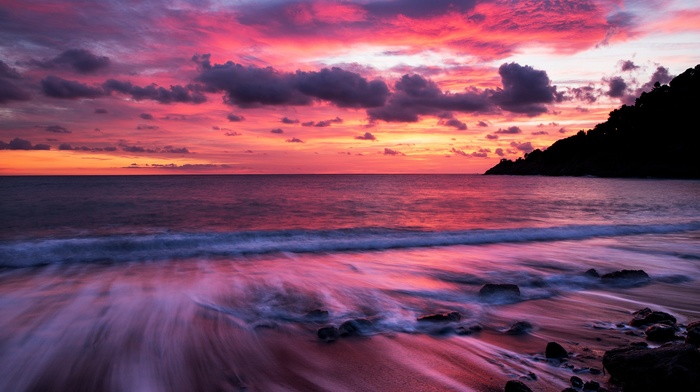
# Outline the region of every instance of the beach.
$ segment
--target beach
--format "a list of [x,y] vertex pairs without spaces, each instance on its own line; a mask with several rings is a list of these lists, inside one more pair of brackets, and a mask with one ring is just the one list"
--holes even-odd
[[[133,207],[100,211],[93,224],[70,224],[89,220],[76,208],[45,217],[52,225],[16,220],[3,231],[0,279],[0,389],[16,391],[309,391],[404,390],[427,391],[502,391],[509,380],[520,380],[534,391],[560,391],[571,386],[572,375],[612,391],[619,390],[602,366],[604,352],[631,343],[664,344],[646,339],[643,328],[628,325],[635,312],[647,307],[676,317],[678,342],[683,340],[684,326],[700,319],[700,263],[700,225],[697,221],[698,182],[675,181],[575,179],[568,197],[564,191],[543,201],[547,186],[566,186],[556,179],[518,179],[520,192],[497,192],[498,181],[466,176],[439,179],[392,177],[381,179],[382,191],[347,192],[362,180],[342,178],[300,179],[320,188],[343,189],[344,199],[331,192],[302,204],[299,192],[286,194],[286,209],[263,210],[274,180],[263,177],[257,209],[258,222],[248,216],[224,230],[216,215],[201,215],[207,204],[234,203],[240,181],[213,200],[169,196],[169,214],[152,216],[158,225],[143,221],[149,200],[163,197],[137,186],[116,196],[105,190],[105,179],[80,202]],[[518,285],[519,296],[484,297],[479,291],[487,284]],[[606,279],[590,274],[590,268],[602,275],[622,270],[644,270],[650,279]],[[561,360],[545,357],[547,343],[558,342],[569,356]],[[319,330],[327,327],[342,328],[349,321],[358,328],[320,339]],[[659,188],[658,199],[638,201],[632,187],[645,187],[648,199]],[[194,231],[192,209],[176,208],[186,202],[199,205],[196,225],[207,229]],[[575,195],[583,183],[587,189],[606,189],[595,196]],[[494,204],[509,208],[508,213],[484,214]],[[526,321],[530,326],[515,333],[513,325]],[[87,190],[92,186],[87,179],[77,179]],[[157,189],[171,189],[175,178]],[[16,187],[13,194],[19,199],[25,196]],[[122,220],[139,216],[130,226]],[[119,225],[105,224],[107,215]]]

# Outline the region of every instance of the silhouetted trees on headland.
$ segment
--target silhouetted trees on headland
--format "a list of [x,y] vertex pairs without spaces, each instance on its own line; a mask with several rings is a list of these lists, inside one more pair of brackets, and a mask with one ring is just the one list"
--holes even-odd
[[652,91],[642,93],[633,106],[625,105],[611,112],[607,121],[597,125],[592,129],[558,141],[544,151],[538,149],[514,161],[504,159],[484,174],[572,176],[630,177],[687,178],[700,178],[700,64],[676,77],[667,85],[656,83]]

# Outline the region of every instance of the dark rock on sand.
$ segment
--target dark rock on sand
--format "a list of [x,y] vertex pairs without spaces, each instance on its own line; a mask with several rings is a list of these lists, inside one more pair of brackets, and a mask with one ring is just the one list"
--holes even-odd
[[600,385],[598,382],[594,381],[587,381],[583,386],[583,390],[586,391],[599,391],[600,387]]
[[570,382],[573,388],[581,389],[583,387],[584,383],[582,379],[576,376],[572,376],[570,379]]
[[354,336],[363,334],[368,329],[372,326],[372,322],[370,320],[362,318],[354,319],[343,322],[339,327],[338,330],[340,336]]
[[321,328],[317,331],[318,338],[324,341],[329,342],[335,341],[339,336],[339,329],[333,326],[326,326]]
[[675,325],[676,321],[675,317],[667,313],[659,311],[653,311],[649,308],[644,308],[634,313],[634,317],[629,323],[630,326],[640,327],[649,325],[654,324],[660,324]]
[[493,284],[489,283],[484,285],[479,292],[479,296],[483,298],[504,297],[520,297],[520,290],[518,286],[513,284]]
[[483,328],[481,326],[477,325],[473,325],[468,327],[462,326],[455,328],[455,333],[462,336],[466,336],[471,335],[475,333],[481,332]]
[[521,381],[515,380],[510,380],[506,383],[505,388],[505,392],[532,392],[532,390],[525,384]]
[[672,326],[664,324],[654,324],[649,326],[645,331],[646,338],[651,341],[660,342],[667,342],[673,340],[675,337],[675,328]]
[[601,277],[603,280],[614,281],[628,281],[641,282],[650,280],[649,275],[645,271],[641,270],[620,270],[616,271],[602,275]]
[[600,276],[598,272],[594,269],[592,268],[584,272],[584,275],[596,278],[599,278]]
[[688,391],[695,390],[700,384],[700,351],[696,347],[686,344],[669,344],[653,349],[627,346],[607,351],[603,357],[603,364],[611,376],[612,381],[621,384],[625,392],[646,391]]
[[417,321],[426,322],[447,322],[458,321],[461,319],[461,315],[459,312],[453,311],[454,312],[438,313],[427,315],[422,316],[417,318]]
[[546,347],[545,354],[546,358],[556,359],[560,360],[568,357],[567,351],[559,344],[555,342],[549,342]]
[[523,335],[529,333],[533,328],[532,324],[526,321],[519,321],[515,323],[509,328],[509,329],[505,331],[505,334],[514,335]]
[[686,327],[687,335],[685,341],[688,344],[692,344],[696,346],[700,346],[700,320],[695,322],[691,323]]

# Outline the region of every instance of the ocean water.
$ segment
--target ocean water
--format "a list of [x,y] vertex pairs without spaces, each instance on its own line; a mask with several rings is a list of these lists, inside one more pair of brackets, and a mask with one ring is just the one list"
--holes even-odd
[[[677,180],[569,178],[458,175],[283,175],[265,176],[2,177],[0,185],[0,391],[35,390],[376,390],[371,379],[350,388],[308,370],[300,371],[285,362],[265,342],[270,333],[317,344],[316,329],[326,325],[338,326],[347,320],[367,319],[360,333],[366,337],[393,335],[457,336],[458,327],[481,325],[491,329],[491,314],[507,304],[564,297],[577,293],[611,293],[625,288],[625,283],[611,284],[582,273],[592,267],[602,274],[622,269],[644,269],[652,278],[648,285],[675,285],[687,288],[694,300],[700,300],[700,291],[692,291],[700,277],[700,181]],[[484,301],[477,293],[485,283],[518,284],[523,296]],[[417,321],[423,314],[458,311],[462,319],[446,325]],[[554,317],[553,313],[528,316],[536,325]]]

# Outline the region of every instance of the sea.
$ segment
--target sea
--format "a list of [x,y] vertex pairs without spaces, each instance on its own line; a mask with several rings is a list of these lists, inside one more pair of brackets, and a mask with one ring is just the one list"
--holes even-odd
[[[360,380],[354,387],[333,381],[328,369],[302,348],[286,350],[287,360],[265,340],[303,341],[305,345],[334,345],[317,337],[317,329],[361,319],[359,335],[368,340],[382,336],[425,336],[445,344],[465,338],[441,324],[418,321],[421,316],[443,312],[459,312],[459,326],[488,325],[490,312],[512,303],[544,300],[589,292],[612,296],[618,288],[583,272],[593,269],[602,274],[624,269],[643,270],[652,278],[646,285],[684,285],[692,297],[678,300],[700,303],[700,290],[692,291],[700,278],[700,180],[621,179],[521,176],[440,175],[177,175],[169,176],[64,176],[0,177],[0,391],[93,390],[135,391],[206,390],[375,390],[373,380]],[[522,296],[485,301],[478,292],[486,283],[517,284]],[[528,315],[530,323],[543,324],[557,312]],[[293,358],[307,361],[302,372]]]

